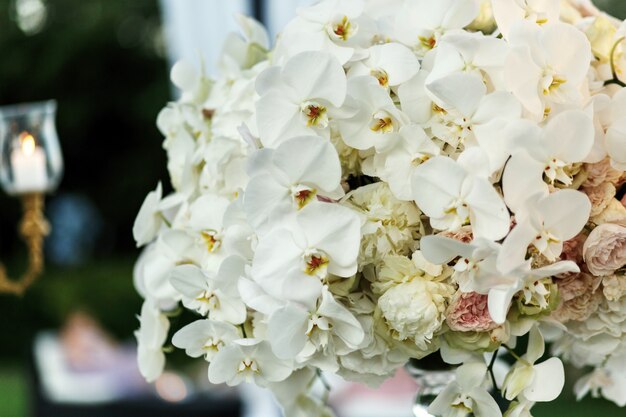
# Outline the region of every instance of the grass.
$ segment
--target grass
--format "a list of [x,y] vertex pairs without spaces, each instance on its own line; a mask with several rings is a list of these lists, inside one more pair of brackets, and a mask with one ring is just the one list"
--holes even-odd
[[14,364],[4,366],[0,365],[0,416],[5,417],[21,417],[26,415],[27,401],[27,396],[26,379],[23,372],[20,368],[16,368]]

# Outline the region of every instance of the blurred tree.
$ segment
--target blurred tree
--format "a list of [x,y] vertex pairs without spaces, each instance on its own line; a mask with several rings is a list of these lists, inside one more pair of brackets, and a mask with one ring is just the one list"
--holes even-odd
[[626,1],[622,0],[594,0],[594,3],[600,8],[604,10],[621,19],[626,18]]
[[[131,229],[135,214],[147,192],[156,186],[157,181],[166,179],[165,157],[160,147],[161,137],[155,125],[156,115],[169,97],[167,65],[164,59],[159,12],[156,0],[113,1],[104,0],[0,0],[0,50],[3,54],[0,70],[0,105],[54,98],[59,102],[57,125],[64,154],[66,169],[59,193],[70,192],[87,195],[99,209],[104,221],[105,238],[99,249],[104,253],[130,251],[133,247]],[[7,256],[16,251],[15,226],[21,212],[17,200],[1,195],[0,203],[0,253]]]

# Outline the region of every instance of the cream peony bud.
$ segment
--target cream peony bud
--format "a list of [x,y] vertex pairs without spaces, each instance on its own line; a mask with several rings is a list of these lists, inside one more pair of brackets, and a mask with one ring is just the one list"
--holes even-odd
[[583,248],[583,256],[589,270],[593,275],[600,276],[605,276],[613,274],[617,270],[626,265],[626,227],[614,224],[602,224],[593,230],[586,241]]
[[590,41],[594,55],[599,58],[603,62],[609,61],[611,51],[615,42],[616,27],[605,16],[598,16],[586,30],[586,34]]
[[396,285],[383,294],[378,302],[380,309],[390,328],[397,332],[397,339],[403,341],[409,339],[413,340],[420,349],[427,350],[427,345],[433,337],[435,332],[439,331],[445,318],[444,313],[446,309],[447,301],[452,294],[452,286],[445,284],[419,279],[415,279],[409,282]]

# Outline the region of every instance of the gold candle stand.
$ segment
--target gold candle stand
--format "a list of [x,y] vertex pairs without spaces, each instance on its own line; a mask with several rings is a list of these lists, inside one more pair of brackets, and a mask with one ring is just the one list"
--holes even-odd
[[42,273],[44,268],[43,242],[45,237],[49,234],[50,228],[49,224],[44,216],[44,194],[40,193],[31,193],[22,195],[23,216],[19,226],[19,232],[28,249],[28,268],[19,280],[13,280],[8,277],[5,266],[0,263],[0,293],[14,294],[21,297],[27,289],[31,286]]

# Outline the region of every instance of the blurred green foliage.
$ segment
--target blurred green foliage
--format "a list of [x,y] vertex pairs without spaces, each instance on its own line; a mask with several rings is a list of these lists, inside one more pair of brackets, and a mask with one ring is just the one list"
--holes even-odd
[[621,19],[626,19],[626,1],[622,0],[594,0],[594,2],[600,9],[604,10],[617,17]]
[[[135,214],[148,191],[155,188],[158,181],[166,179],[166,160],[160,145],[162,138],[155,125],[156,115],[170,97],[166,60],[164,60],[158,0],[113,1],[109,0],[47,0],[47,18],[43,30],[29,36],[19,29],[13,0],[0,0],[0,105],[54,98],[58,101],[57,126],[65,161],[65,176],[57,193],[75,192],[86,195],[98,208],[105,221],[105,235],[99,246],[101,254],[127,252],[133,249],[131,229]],[[21,249],[15,238],[15,225],[20,215],[18,200],[1,195],[0,200],[0,254],[3,258]]]

